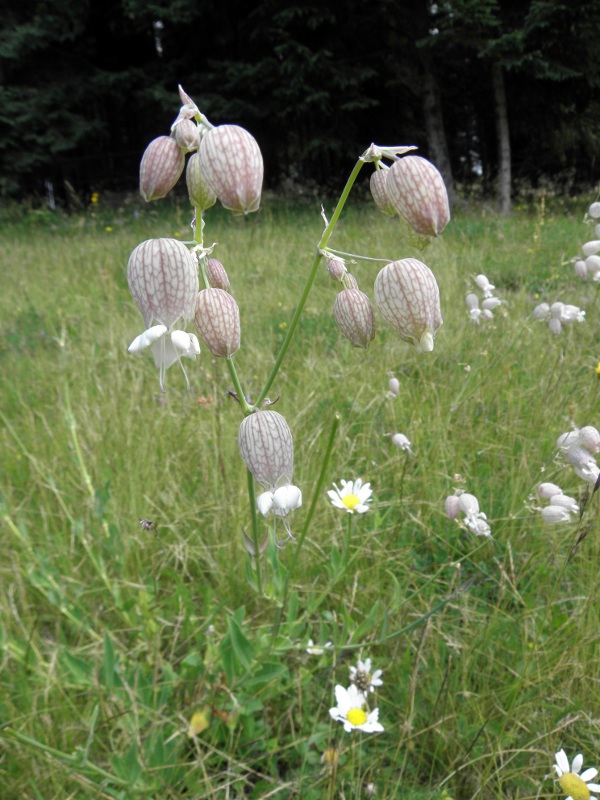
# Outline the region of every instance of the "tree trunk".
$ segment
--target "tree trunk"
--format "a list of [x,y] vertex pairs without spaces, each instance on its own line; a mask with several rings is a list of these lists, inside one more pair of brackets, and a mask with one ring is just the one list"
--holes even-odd
[[426,48],[422,48],[421,59],[424,71],[423,82],[423,106],[427,138],[431,158],[443,176],[447,191],[450,205],[454,203],[456,195],[443,117],[440,89],[433,68],[431,55]]
[[497,183],[498,201],[501,213],[508,214],[511,209],[511,154],[506,95],[502,66],[497,62],[493,62],[491,68],[496,127],[498,162],[498,176]]

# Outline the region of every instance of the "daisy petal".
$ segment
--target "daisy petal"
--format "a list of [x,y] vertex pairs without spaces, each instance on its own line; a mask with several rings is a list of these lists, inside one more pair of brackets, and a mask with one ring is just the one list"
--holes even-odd
[[559,776],[570,771],[569,767],[569,763],[568,759],[564,750],[560,750],[555,756],[556,762],[560,771]]
[[578,775],[580,771],[583,764],[583,754],[577,754],[572,761],[571,770],[573,774]]
[[587,768],[579,777],[586,783],[596,777],[599,771],[595,768]]

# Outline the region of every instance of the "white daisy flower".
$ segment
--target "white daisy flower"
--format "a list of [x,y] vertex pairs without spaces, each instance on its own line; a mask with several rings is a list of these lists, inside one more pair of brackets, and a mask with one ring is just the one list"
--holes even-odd
[[583,764],[583,755],[577,754],[570,765],[564,749],[555,754],[556,764],[553,765],[558,777],[558,783],[567,796],[566,800],[599,800],[596,796],[590,793],[600,793],[600,784],[590,782],[598,773],[597,768],[588,768],[580,775],[579,773]]
[[[368,712],[363,709],[367,699],[352,683],[348,689],[336,684],[335,691],[337,706],[329,710],[330,716],[336,721],[343,722],[345,732],[350,732],[355,729],[361,730],[368,733],[384,731],[383,727],[378,721],[378,709]],[[579,800],[578,797],[572,800]]]
[[332,642],[330,641],[326,642],[324,646],[319,646],[315,645],[312,639],[309,639],[307,645],[306,652],[310,655],[320,656],[324,653],[326,648],[332,648]]
[[376,687],[382,686],[383,682],[381,679],[382,671],[380,668],[371,674],[371,659],[367,658],[364,662],[358,659],[357,666],[350,666],[350,674],[349,679],[351,683],[356,685],[359,690],[365,694],[369,692],[374,692]]
[[368,503],[371,499],[372,491],[370,488],[370,483],[363,484],[360,478],[353,481],[349,481],[341,480],[341,490],[334,482],[335,491],[330,489],[327,493],[333,505],[350,513],[366,513],[369,509]]

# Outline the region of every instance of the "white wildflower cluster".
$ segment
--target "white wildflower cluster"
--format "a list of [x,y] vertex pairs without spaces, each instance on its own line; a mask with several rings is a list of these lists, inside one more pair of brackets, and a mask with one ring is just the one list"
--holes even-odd
[[560,334],[562,330],[563,326],[576,322],[585,322],[585,311],[574,305],[561,302],[555,302],[551,305],[544,302],[534,308],[533,315],[536,320],[548,321],[550,331],[555,334]]
[[447,515],[450,519],[457,519],[460,512],[464,516],[460,522],[475,535],[492,538],[490,525],[488,524],[486,514],[480,511],[478,499],[474,495],[467,493],[460,489],[456,489],[454,494],[447,497],[445,501],[445,508]]
[[548,523],[554,524],[573,521],[579,513],[579,505],[573,497],[564,494],[559,486],[548,482],[544,482],[537,488],[537,493],[540,498],[548,501],[548,504],[540,509],[541,515],[543,520]]
[[578,477],[589,483],[596,483],[600,474],[600,469],[596,461],[595,455],[600,452],[600,432],[594,427],[590,425],[561,434],[558,438],[556,444],[560,454],[573,468]]
[[347,689],[341,685],[335,685],[335,693],[337,705],[329,710],[330,716],[336,721],[343,723],[344,729],[348,733],[354,730],[360,730],[367,733],[381,732],[385,729],[378,720],[379,714],[378,708],[369,709],[368,695],[375,693],[375,689],[383,684],[381,677],[382,670],[371,671],[371,659],[367,658],[364,662],[359,659],[356,666],[351,666],[349,678],[350,685]]
[[474,293],[468,293],[466,296],[466,303],[469,310],[470,320],[478,325],[483,319],[485,321],[493,319],[493,310],[504,302],[493,294],[496,287],[491,283],[485,275],[480,274],[473,278],[482,295],[481,308],[478,295]]
[[582,252],[574,260],[574,270],[576,275],[582,279],[591,278],[593,281],[600,282],[600,224],[596,224],[596,220],[600,219],[600,202],[593,202],[588,209],[586,221],[595,224],[594,231],[595,238],[584,243],[581,248]]

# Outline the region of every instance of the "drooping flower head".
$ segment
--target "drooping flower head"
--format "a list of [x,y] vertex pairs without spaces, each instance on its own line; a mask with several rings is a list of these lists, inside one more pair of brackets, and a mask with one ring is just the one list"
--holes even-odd
[[238,442],[241,455],[248,468],[258,482],[266,488],[272,490],[292,483],[294,458],[293,440],[290,428],[284,417],[276,411],[268,410],[258,410],[245,418],[239,426]]
[[182,174],[185,164],[185,156],[175,138],[167,136],[159,136],[148,145],[142,157],[140,165],[140,193],[146,202],[163,198],[172,190]]
[[184,327],[193,317],[198,287],[198,276],[196,264],[193,256],[184,244],[174,239],[148,239],[136,247],[129,258],[127,276],[130,291],[142,315],[147,330],[135,339],[129,347],[129,351],[138,355],[147,347],[151,347],[156,365],[160,371],[160,383],[163,390],[165,370],[183,356],[193,358],[200,352],[197,337],[174,327],[182,319]]
[[340,329],[344,335],[354,346],[366,349],[375,336],[375,317],[372,305],[367,295],[357,288],[344,288],[336,297],[334,304],[334,317]]
[[201,290],[197,296],[194,319],[197,331],[200,337],[214,355],[225,358],[231,357],[240,347],[240,317],[238,305],[232,296],[223,289],[215,288],[210,288]]
[[374,294],[377,307],[384,318],[396,331],[402,339],[413,345],[418,352],[428,352],[433,350],[435,334],[443,322],[441,314],[439,290],[435,277],[429,268],[418,259],[406,258],[389,264],[380,271],[375,280]]
[[378,708],[369,712],[364,709],[366,699],[356,686],[352,683],[348,689],[336,684],[335,691],[337,706],[329,710],[330,716],[336,721],[343,722],[344,730],[348,733],[356,729],[368,733],[381,732],[385,729],[378,721]]
[[224,207],[237,213],[245,214],[258,210],[260,204],[264,166],[261,152],[257,142],[249,132],[237,125],[221,125],[211,129],[204,135],[198,152],[202,173],[207,183]]
[[387,196],[392,206],[417,234],[429,237],[436,237],[441,234],[450,219],[450,212],[447,191],[442,176],[435,166],[425,158],[414,155],[408,155],[397,160],[387,172],[386,187]]
[[598,800],[595,794],[600,792],[600,784],[590,782],[599,774],[597,768],[589,768],[580,774],[580,770],[583,765],[583,754],[577,754],[570,765],[564,750],[560,750],[555,756],[556,762],[553,766],[558,778],[558,782],[562,790],[567,796],[566,800]]
[[337,483],[332,483],[336,490],[329,490],[327,493],[331,501],[334,506],[350,513],[366,513],[369,509],[367,503],[371,502],[372,491],[370,487],[370,483],[363,484],[360,478],[353,481],[340,480],[341,488],[338,488]]

